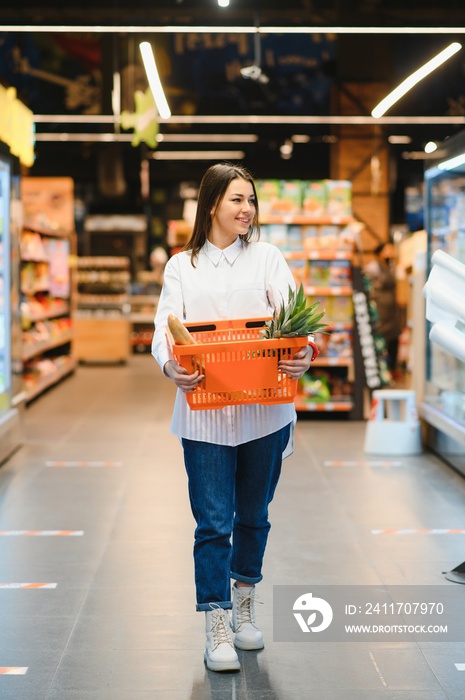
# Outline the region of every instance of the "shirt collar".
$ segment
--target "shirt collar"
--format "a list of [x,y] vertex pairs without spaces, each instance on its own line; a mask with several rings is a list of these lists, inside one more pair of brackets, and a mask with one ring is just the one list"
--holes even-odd
[[203,249],[205,253],[214,265],[217,266],[222,256],[224,256],[229,264],[232,265],[240,253],[243,245],[242,239],[239,236],[231,245],[224,249],[220,249],[215,246],[208,240],[205,243]]

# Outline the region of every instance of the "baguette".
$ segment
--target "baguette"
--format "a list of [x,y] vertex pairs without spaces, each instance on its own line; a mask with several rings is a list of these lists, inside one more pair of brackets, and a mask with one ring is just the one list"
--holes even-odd
[[173,337],[176,343],[182,345],[194,345],[198,343],[195,340],[178,318],[173,314],[169,314],[168,319],[168,326]]
[[[178,318],[173,314],[168,315],[168,326],[176,344],[181,345],[198,345],[197,341],[192,336]],[[199,371],[200,374],[205,374],[205,367],[203,361],[201,360],[201,356],[192,356],[191,360],[192,362],[192,367],[194,371]]]

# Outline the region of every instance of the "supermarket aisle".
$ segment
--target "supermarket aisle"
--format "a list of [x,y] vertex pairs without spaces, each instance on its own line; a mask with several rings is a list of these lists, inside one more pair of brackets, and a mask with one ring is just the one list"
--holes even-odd
[[[26,418],[27,444],[0,469],[0,693],[2,700],[339,700],[456,700],[464,695],[465,643],[442,644],[394,643],[273,643],[272,612],[273,584],[313,585],[318,584],[425,584],[453,586],[440,574],[465,559],[465,538],[459,534],[421,533],[374,535],[372,529],[417,530],[464,528],[465,480],[432,455],[399,460],[388,466],[368,464],[362,452],[364,424],[302,420],[297,427],[295,455],[285,463],[281,484],[272,507],[272,527],[258,609],[267,647],[262,652],[241,652],[242,671],[237,674],[213,674],[203,666],[203,615],[195,612],[191,557],[193,522],[189,510],[180,447],[168,430],[173,392],[149,356],[135,356],[127,367],[85,367],[27,409]],[[14,587],[18,583],[43,584],[38,587]]]

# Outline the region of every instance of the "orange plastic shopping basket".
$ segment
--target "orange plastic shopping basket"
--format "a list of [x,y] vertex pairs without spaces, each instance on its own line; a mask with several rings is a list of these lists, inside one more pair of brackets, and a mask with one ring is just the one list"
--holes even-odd
[[[170,343],[173,353],[180,364],[190,373],[199,368],[206,378],[195,391],[185,395],[191,410],[217,409],[229,405],[291,403],[296,395],[297,381],[277,369],[279,359],[291,359],[299,348],[305,347],[308,341],[306,336],[280,339],[262,339],[261,332],[268,318],[240,319],[184,324],[198,344],[194,345],[181,345]],[[167,328],[168,338],[170,334]]]

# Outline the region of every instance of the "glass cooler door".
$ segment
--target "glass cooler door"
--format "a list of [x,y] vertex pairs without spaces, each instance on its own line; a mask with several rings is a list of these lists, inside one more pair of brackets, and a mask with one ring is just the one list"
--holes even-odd
[[9,258],[10,244],[9,232],[10,212],[10,165],[6,160],[0,157],[0,415],[10,409],[11,375],[11,336],[10,331],[11,325],[10,312],[10,262]]
[[[424,402],[422,406],[422,415],[431,427],[429,439],[430,446],[461,471],[465,471],[465,363],[434,344],[427,337],[426,378]],[[447,142],[442,159],[425,172],[426,190],[426,225],[428,237],[428,262],[431,266],[431,257],[436,250],[440,249],[465,264],[465,134],[460,134]],[[427,322],[428,335],[432,325]],[[458,328],[465,332],[465,328]]]
[[0,152],[0,464],[21,444],[21,425],[20,412],[12,403],[12,323],[17,322],[12,313],[12,268],[10,227],[11,167],[12,162],[8,155],[4,154],[4,146]]

